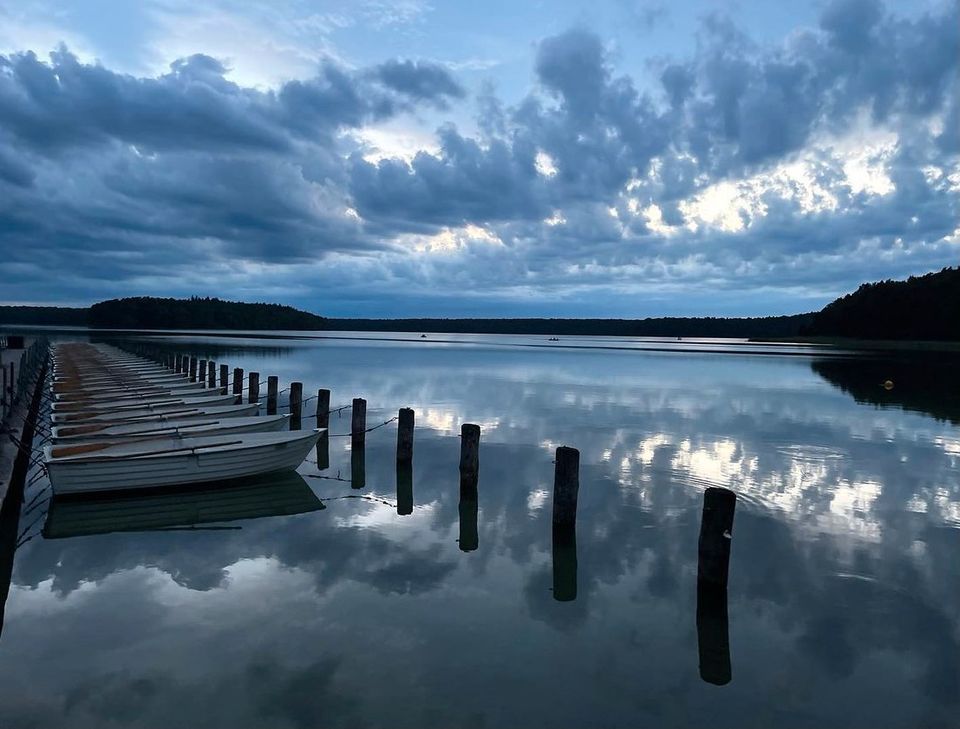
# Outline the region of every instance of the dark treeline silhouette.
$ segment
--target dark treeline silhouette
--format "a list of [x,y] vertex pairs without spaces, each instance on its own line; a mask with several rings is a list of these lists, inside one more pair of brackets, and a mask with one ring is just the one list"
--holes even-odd
[[228,302],[215,298],[192,297],[188,299],[136,297],[105,301],[92,305],[89,314],[89,325],[96,328],[145,329],[247,329],[316,330],[325,328],[325,318],[280,304]]
[[895,340],[960,340],[960,268],[945,268],[940,271],[901,281],[886,281],[862,284],[857,291],[835,300],[815,315],[809,326],[802,330],[804,335]]
[[0,306],[0,324],[73,325],[118,329],[182,329],[299,330],[525,334],[542,335],[581,335],[779,339],[803,336],[890,340],[960,340],[960,268],[948,268],[904,281],[886,281],[863,285],[855,292],[837,299],[819,312],[786,316],[735,318],[713,317],[672,317],[637,319],[495,318],[331,319],[278,304],[229,302],[216,298],[181,299],[142,297],[116,299],[98,303],[89,308]]
[[489,319],[439,319],[429,318],[407,319],[327,319],[327,329],[342,331],[392,331],[397,332],[472,333],[570,335],[642,336],[653,337],[795,337],[812,319],[812,313],[788,316],[743,318],[681,317],[637,319],[549,319],[539,318]]
[[0,323],[45,326],[88,326],[89,308],[58,307],[54,306],[0,306]]

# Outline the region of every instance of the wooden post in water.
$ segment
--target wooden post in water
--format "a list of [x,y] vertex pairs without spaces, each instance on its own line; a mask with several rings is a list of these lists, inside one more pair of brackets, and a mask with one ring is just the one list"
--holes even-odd
[[268,392],[267,395],[267,415],[275,415],[277,411],[278,383],[278,376],[268,376],[267,385]]
[[242,396],[243,388],[243,368],[235,368],[233,371],[233,375],[232,394]]
[[290,403],[290,430],[300,430],[302,426],[302,383],[298,382],[292,382],[290,386],[289,405]]
[[206,378],[206,370],[207,372],[206,363],[206,359],[200,359],[198,366],[198,380],[205,388]]
[[222,395],[228,394],[229,388],[228,382],[229,378],[229,367],[225,364],[221,364],[219,368],[219,373],[220,391]]
[[709,487],[705,490],[698,547],[698,580],[725,587],[727,583],[733,524],[736,501],[736,494],[731,490],[720,487]]
[[573,527],[576,523],[579,482],[579,453],[578,449],[562,446],[556,449],[555,464],[555,474],[553,508],[553,525],[563,527]]
[[397,510],[397,515],[408,515],[412,513],[413,509],[413,470],[412,461],[397,461],[397,484],[396,488]]
[[248,376],[248,403],[259,403],[259,372],[250,372]]
[[415,413],[413,409],[409,408],[400,408],[398,415],[397,456],[397,462],[403,462],[412,460],[413,452]]
[[175,369],[175,373],[182,373],[182,356],[178,354],[174,356]]
[[8,390],[7,379],[8,379],[6,366],[2,366],[0,369],[2,369],[2,392],[0,392],[0,421],[6,417],[7,410]]
[[198,362],[196,358],[190,355],[189,360],[189,373],[191,382],[197,382],[197,372]]
[[208,363],[208,389],[216,389],[216,363],[211,359]]
[[352,402],[351,435],[354,440],[358,439],[361,441],[365,441],[366,421],[366,400],[362,398],[355,398]]
[[461,427],[461,445],[459,471],[460,475],[461,499],[466,495],[476,498],[479,472],[479,445],[481,429],[479,425],[464,423]]
[[326,389],[319,389],[317,394],[316,419],[318,428],[329,428],[330,404],[330,390]]

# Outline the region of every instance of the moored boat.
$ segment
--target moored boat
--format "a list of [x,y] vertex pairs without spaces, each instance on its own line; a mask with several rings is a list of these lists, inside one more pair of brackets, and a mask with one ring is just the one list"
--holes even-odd
[[51,407],[54,414],[109,412],[125,409],[145,407],[156,407],[172,404],[235,404],[239,396],[231,394],[223,395],[217,390],[208,390],[195,393],[189,393],[153,396],[116,398],[111,400],[93,403],[81,401],[54,402]]
[[176,419],[200,419],[241,417],[252,416],[259,412],[259,403],[246,403],[248,404],[207,406],[176,406],[164,409],[142,409],[93,414],[88,417],[68,420],[53,418],[54,425],[58,423],[60,428],[82,428],[91,425],[148,422],[164,422]]
[[54,423],[84,421],[102,415],[134,415],[169,412],[180,410],[235,404],[237,396],[232,395],[222,396],[218,394],[210,397],[180,398],[160,400],[151,402],[145,401],[136,401],[119,406],[106,404],[91,408],[80,409],[67,407],[58,407],[59,403],[53,403],[51,418]]
[[318,441],[323,429],[309,431],[233,434],[160,438],[144,441],[95,443],[79,446],[60,445],[46,446],[44,450],[46,468],[55,494],[80,493],[158,487],[210,482],[274,472],[295,470]]
[[204,435],[226,432],[269,432],[289,429],[289,415],[281,414],[266,416],[253,416],[229,418],[194,418],[170,419],[163,421],[139,421],[116,424],[105,423],[96,425],[70,426],[53,426],[50,439],[56,444],[78,444],[90,442],[102,442],[110,440],[171,436]]

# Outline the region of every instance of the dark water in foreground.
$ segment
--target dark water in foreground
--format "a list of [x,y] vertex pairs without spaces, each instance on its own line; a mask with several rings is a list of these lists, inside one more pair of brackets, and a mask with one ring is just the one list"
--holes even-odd
[[[282,479],[232,495],[198,494],[164,522],[171,503],[128,502],[84,514],[54,505],[42,537],[44,506],[22,517],[27,542],[17,551],[0,646],[0,726],[397,727],[632,727],[639,726],[874,727],[957,726],[960,700],[960,390],[953,369],[927,362],[828,357],[808,347],[787,356],[670,352],[500,346],[498,337],[466,337],[467,345],[427,341],[269,340],[186,337],[164,340],[233,365],[303,381],[306,395],[329,386],[336,406],[364,396],[371,426],[413,406],[417,419],[411,514],[399,516],[394,423],[368,434],[361,467],[346,438],[331,438],[328,470],[304,463],[301,479]],[[722,604],[704,603],[697,635],[697,542],[703,488],[726,485],[738,492],[725,626]],[[577,543],[553,548],[550,523],[554,449],[564,443],[582,451]],[[465,421],[482,425],[479,503],[461,502],[458,487],[459,425]],[[732,681],[719,687],[701,679],[697,640],[716,647],[728,627]],[[195,527],[84,535],[117,526],[160,527],[174,523]],[[347,415],[330,423],[333,434],[350,430]]]

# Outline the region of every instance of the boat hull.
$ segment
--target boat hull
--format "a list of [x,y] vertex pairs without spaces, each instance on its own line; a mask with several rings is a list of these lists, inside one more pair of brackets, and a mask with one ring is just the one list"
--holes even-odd
[[[319,439],[321,431],[315,430],[280,442],[268,439],[259,444],[253,440],[256,436],[245,436],[252,441],[243,447],[203,448],[185,452],[138,455],[134,457],[99,457],[58,459],[51,457],[51,447],[47,447],[47,468],[54,494],[75,494],[151,488],[214,482],[270,473],[296,470]],[[231,438],[227,435],[219,438],[215,436],[205,439],[213,442]],[[185,440],[204,441],[204,437]]]

